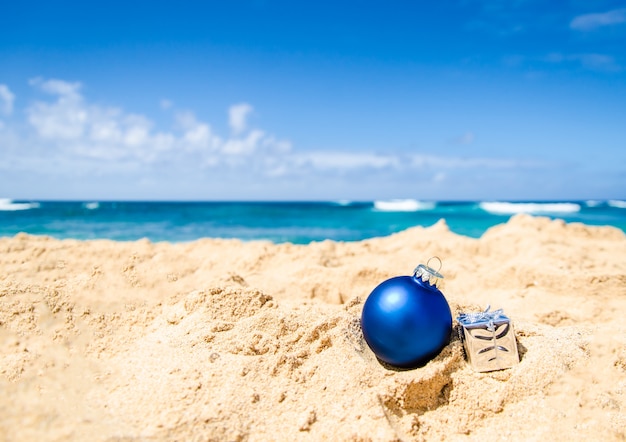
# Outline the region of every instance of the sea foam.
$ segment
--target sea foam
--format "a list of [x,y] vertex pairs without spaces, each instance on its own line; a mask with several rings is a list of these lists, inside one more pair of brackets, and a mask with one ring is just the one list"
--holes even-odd
[[626,208],[626,201],[618,200],[610,200],[606,203],[610,206],[616,208]]
[[497,214],[507,214],[528,213],[532,214],[545,213],[575,213],[580,211],[581,207],[579,204],[573,203],[522,203],[500,202],[481,202],[479,205],[480,208],[490,213]]
[[601,205],[602,205],[603,202],[599,200],[586,200],[585,203],[587,207],[597,207]]
[[431,210],[435,208],[436,204],[435,202],[425,202],[412,199],[396,199],[392,200],[380,200],[374,202],[374,209],[378,211],[397,212],[411,212],[425,210]]
[[26,210],[40,207],[40,203],[15,203],[10,199],[2,198],[0,201],[0,211],[13,211]]
[[340,206],[349,206],[353,204],[353,201],[345,199],[341,199],[341,200],[334,201],[333,203]]

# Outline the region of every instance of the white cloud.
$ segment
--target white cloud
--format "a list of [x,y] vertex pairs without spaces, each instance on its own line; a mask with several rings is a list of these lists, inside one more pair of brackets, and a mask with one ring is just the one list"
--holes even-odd
[[91,125],[88,134],[89,139],[95,142],[111,142],[116,143],[120,142],[123,136],[123,129],[119,120],[121,112],[119,109],[108,109],[91,115]]
[[61,80],[52,80],[44,81],[38,78],[29,82],[48,94],[58,95],[57,101],[52,103],[38,101],[27,110],[29,122],[41,137],[49,139],[57,139],[68,140],[77,139],[83,136],[88,118],[88,114],[79,91],[81,83],[68,83]]
[[198,123],[193,127],[188,129],[183,135],[183,139],[187,146],[192,149],[198,149],[202,150],[206,149],[215,150],[221,143],[220,138],[212,134],[210,126],[204,123]]
[[472,132],[466,132],[466,133],[462,135],[459,139],[459,142],[462,144],[470,144],[474,141],[475,137],[474,133]]
[[528,161],[492,158],[478,158],[399,153],[384,154],[368,152],[336,151],[313,151],[301,153],[292,152],[279,156],[272,156],[264,158],[263,167],[264,176],[271,177],[298,176],[335,175],[339,176],[348,173],[361,173],[366,171],[371,174],[381,174],[388,177],[410,176],[421,177],[431,176],[430,181],[438,183],[448,180],[452,172],[456,173],[464,170],[471,174],[473,170],[501,170],[509,172],[516,169],[533,169],[545,167],[545,164]]
[[263,138],[262,142],[262,146],[273,152],[278,153],[286,153],[292,150],[292,145],[290,141],[286,140],[277,140],[274,136],[270,135]]
[[617,9],[602,13],[594,13],[581,15],[574,18],[570,23],[570,28],[579,31],[590,31],[605,26],[623,23],[626,23],[626,8]]
[[327,170],[347,170],[364,168],[379,169],[390,167],[398,167],[401,163],[400,159],[394,155],[386,155],[363,152],[318,151],[295,155],[294,160],[295,164],[299,166],[309,165],[316,169]]
[[475,137],[474,133],[470,131],[469,131],[449,141],[454,144],[470,144],[474,141]]
[[446,174],[442,172],[438,172],[433,176],[432,181],[436,183],[440,183],[444,182],[447,178],[447,174]]
[[39,87],[43,91],[53,95],[57,95],[69,97],[79,97],[82,86],[81,82],[76,82],[72,83],[57,79],[53,79],[45,80],[40,77],[35,77],[28,82],[33,86]]
[[253,130],[245,138],[231,139],[226,142],[222,148],[222,152],[229,155],[248,155],[257,151],[260,142],[264,137],[264,133],[259,130]]
[[123,158],[135,158],[147,161],[154,159],[153,150],[171,149],[174,144],[174,139],[166,134],[154,133],[152,121],[142,115],[126,113],[118,108],[93,105],[86,102],[80,91],[82,85],[78,82],[72,83],[61,80],[44,80],[38,77],[29,83],[47,93],[57,97],[54,101],[37,100],[27,110],[28,121],[35,132],[48,147],[60,150],[68,154],[82,157],[115,160]]
[[15,95],[11,92],[7,85],[3,84],[0,84],[0,113],[7,115],[11,115],[13,111],[13,104],[15,99]]
[[492,158],[451,157],[417,154],[410,157],[409,163],[415,167],[428,167],[445,170],[448,169],[464,169],[479,168],[502,169],[509,169],[519,167],[535,167],[541,165],[516,160]]
[[578,65],[585,69],[600,72],[618,72],[624,69],[613,56],[599,53],[582,53],[566,54],[557,52],[553,52],[543,56],[533,57],[512,56],[503,58],[503,64],[509,67],[526,67],[530,70],[526,74],[531,78],[538,78],[542,76],[541,71],[533,71],[532,69],[537,67],[537,63],[565,64]]
[[620,68],[615,61],[614,57],[602,54],[595,54],[579,54],[572,57],[577,60],[587,69],[603,71],[616,71],[620,70]]
[[246,103],[239,103],[241,104],[232,105],[229,109],[229,123],[231,128],[235,134],[239,134],[246,130],[247,122],[247,117],[253,110],[252,106]]
[[[280,155],[290,151],[291,143],[259,130],[246,131],[246,118],[253,108],[246,103],[231,106],[228,111],[230,124],[234,132],[232,137],[223,139],[216,134],[208,123],[200,121],[191,111],[179,111],[174,114],[176,126],[174,131],[157,131],[153,122],[144,115],[128,113],[119,108],[95,105],[87,102],[81,92],[81,83],[72,83],[61,80],[46,80],[37,78],[30,81],[31,85],[46,93],[56,97],[52,100],[37,100],[27,108],[27,119],[35,133],[44,144],[67,154],[83,157],[115,160],[124,159],[134,159],[145,162],[152,162],[159,159],[167,161],[172,159],[173,152],[201,155],[200,163],[218,165],[221,159],[260,154]],[[168,107],[172,104],[168,102],[161,107]]]
[[161,109],[164,110],[170,109],[173,105],[173,102],[170,100],[166,99],[162,99],[159,104],[160,104]]
[[140,115],[129,115],[124,118],[123,123],[125,124],[126,128],[123,139],[123,143],[127,146],[132,147],[136,147],[144,145],[150,140],[150,134],[152,127],[152,122],[145,117]]
[[206,123],[197,120],[196,115],[189,111],[185,111],[176,113],[176,119],[179,125],[183,129],[182,140],[182,147],[189,151],[217,151],[223,143],[220,137],[214,134],[210,125]]
[[579,64],[586,69],[597,71],[612,72],[620,71],[621,67],[617,63],[614,57],[609,55],[594,53],[572,54],[551,53],[542,59],[543,61],[551,63],[557,63],[574,62]]

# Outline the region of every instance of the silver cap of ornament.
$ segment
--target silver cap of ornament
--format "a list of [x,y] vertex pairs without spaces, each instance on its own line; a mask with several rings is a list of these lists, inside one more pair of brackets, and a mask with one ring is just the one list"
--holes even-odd
[[[413,277],[417,278],[433,287],[439,288],[441,281],[444,277],[443,275],[439,273],[442,267],[442,262],[440,258],[435,255],[428,260],[426,264],[420,264],[414,269]],[[434,259],[439,261],[439,266],[437,270],[436,270],[429,266],[430,261]]]

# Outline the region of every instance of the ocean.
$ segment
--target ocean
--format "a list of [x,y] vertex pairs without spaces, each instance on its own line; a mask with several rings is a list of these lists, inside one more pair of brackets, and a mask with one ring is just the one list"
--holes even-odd
[[364,202],[350,201],[306,202],[157,202],[71,201],[18,201],[0,198],[0,236],[12,236],[20,232],[36,235],[48,235],[56,238],[93,239],[107,239],[128,241],[146,238],[152,241],[185,242],[203,238],[237,238],[245,241],[262,239],[278,243],[288,242],[302,244],[328,239],[338,241],[355,241],[388,235],[415,226],[429,226],[443,218],[453,232],[470,237],[480,237],[489,227],[506,222],[513,214],[524,213],[562,219],[567,222],[579,222],[589,225],[610,225],[626,231],[626,201],[619,200],[597,201],[511,202],[472,202],[420,201],[412,199]]

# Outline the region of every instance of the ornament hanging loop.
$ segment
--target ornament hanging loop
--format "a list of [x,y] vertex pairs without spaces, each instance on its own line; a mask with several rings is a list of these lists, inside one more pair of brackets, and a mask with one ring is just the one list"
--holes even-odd
[[435,271],[438,273],[440,273],[443,263],[442,265],[442,260],[437,256],[433,256],[429,258],[426,264],[426,267],[430,268],[428,269],[433,269],[429,264],[431,260],[435,259],[436,260],[439,262],[439,266],[438,267]]

